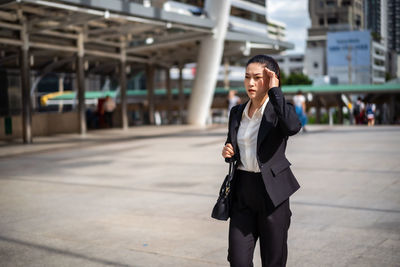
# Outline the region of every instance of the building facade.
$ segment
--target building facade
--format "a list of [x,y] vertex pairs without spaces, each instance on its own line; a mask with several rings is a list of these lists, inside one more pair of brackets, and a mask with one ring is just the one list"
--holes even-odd
[[387,19],[388,27],[387,25],[388,35],[388,47],[390,50],[394,50],[398,54],[400,54],[400,0],[388,0],[387,3],[388,10],[387,15]]
[[364,0],[364,12],[365,28],[371,31],[371,33],[375,40],[376,41],[381,42],[387,49],[387,40],[388,28],[387,30],[388,23],[387,16],[388,8],[387,3],[388,5],[388,0]]
[[304,54],[299,53],[297,54],[282,55],[274,56],[274,58],[279,64],[281,71],[282,71],[287,75],[289,75],[293,73],[300,74],[304,74]]
[[314,79],[327,75],[326,48],[326,36],[327,32],[346,31],[359,30],[364,28],[364,21],[363,0],[328,0],[324,1],[320,0],[309,0],[309,13],[311,20],[311,28],[308,29],[308,35],[307,39],[304,64],[305,68],[305,74]]
[[386,50],[384,46],[378,42],[374,41],[371,35],[370,31],[349,31],[345,32],[331,32],[327,34],[327,62],[328,76],[337,80],[338,84],[380,84],[385,82],[385,58]]
[[387,31],[388,29],[387,38],[387,45],[389,53],[388,58],[389,71],[392,77],[400,77],[400,0],[387,0]]

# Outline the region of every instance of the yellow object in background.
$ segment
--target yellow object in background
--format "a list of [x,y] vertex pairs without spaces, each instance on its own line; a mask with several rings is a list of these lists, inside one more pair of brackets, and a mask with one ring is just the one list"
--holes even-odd
[[47,102],[48,100],[57,96],[59,96],[65,94],[69,94],[73,92],[71,91],[62,91],[64,92],[57,91],[59,92],[50,93],[45,95],[40,98],[40,102],[42,106],[47,106]]

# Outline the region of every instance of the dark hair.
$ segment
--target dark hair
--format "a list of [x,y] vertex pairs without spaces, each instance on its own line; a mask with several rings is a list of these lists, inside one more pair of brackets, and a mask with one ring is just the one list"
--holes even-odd
[[279,80],[279,87],[281,84],[280,69],[278,64],[272,57],[265,55],[257,55],[248,60],[246,67],[251,64],[254,63],[258,63],[265,66],[276,74]]

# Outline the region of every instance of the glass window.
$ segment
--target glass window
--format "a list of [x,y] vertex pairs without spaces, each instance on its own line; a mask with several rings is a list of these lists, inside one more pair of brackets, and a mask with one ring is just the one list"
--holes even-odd
[[330,17],[332,18],[328,18],[327,21],[328,24],[337,24],[338,23],[338,19],[335,17]]
[[327,0],[326,3],[327,6],[336,6],[336,1],[332,0]]

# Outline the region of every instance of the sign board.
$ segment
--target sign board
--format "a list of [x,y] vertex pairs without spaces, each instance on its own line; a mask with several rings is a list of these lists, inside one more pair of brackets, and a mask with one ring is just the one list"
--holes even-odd
[[348,84],[351,76],[351,84],[368,84],[371,80],[370,68],[371,64],[371,35],[369,31],[347,31],[345,32],[331,32],[327,33],[327,59],[328,75],[332,77],[337,77],[340,84]]

